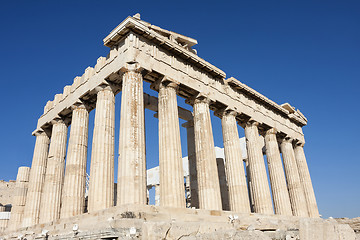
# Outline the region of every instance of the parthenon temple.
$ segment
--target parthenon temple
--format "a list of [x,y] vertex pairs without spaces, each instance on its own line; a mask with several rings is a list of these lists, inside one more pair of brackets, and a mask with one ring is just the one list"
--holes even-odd
[[[48,101],[33,133],[36,139],[31,167],[19,167],[16,183],[16,192],[12,205],[11,214],[4,227],[3,239],[178,239],[179,234],[196,237],[187,239],[224,239],[220,235],[210,238],[205,234],[224,234],[230,239],[237,239],[243,232],[255,234],[253,239],[296,239],[336,239],[328,236],[339,236],[348,230],[345,226],[329,222],[320,217],[304,150],[305,139],[302,129],[307,123],[307,118],[297,109],[287,103],[279,105],[233,77],[227,78],[224,72],[200,57],[193,48],[197,40],[153,25],[140,19],[140,15],[136,14],[120,23],[103,41],[109,52],[107,56],[98,58],[94,67],[88,67],[82,76],[75,78],[72,84],[64,87],[63,92],[55,95],[53,100]],[[159,166],[157,172],[159,180],[156,184],[157,206],[149,205],[145,145],[146,137],[150,137],[159,144]],[[221,119],[223,146],[223,157],[219,158],[216,153],[210,112]],[[146,119],[144,109],[152,110],[158,120],[158,139],[152,136],[145,136]],[[187,156],[184,160],[189,172],[184,175],[180,128],[186,128]],[[120,129],[115,130],[115,95],[121,92]],[[88,152],[89,124],[90,111],[95,111],[91,151]],[[151,89],[157,91],[157,97],[144,92],[144,82],[149,83]],[[91,160],[90,165],[88,192],[86,186],[88,154]],[[179,96],[189,107],[190,111],[178,105]],[[238,127],[244,128],[245,135],[241,143]],[[119,141],[115,143],[115,131],[119,131]],[[114,167],[115,157],[118,161],[117,173]],[[118,155],[115,155],[115,145],[118,145]],[[181,125],[179,119],[186,122]]]

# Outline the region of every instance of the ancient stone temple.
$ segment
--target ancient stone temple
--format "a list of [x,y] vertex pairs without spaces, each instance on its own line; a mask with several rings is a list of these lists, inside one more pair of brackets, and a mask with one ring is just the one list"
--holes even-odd
[[[142,20],[138,14],[124,20],[104,40],[104,45],[109,47],[109,55],[98,58],[95,66],[86,68],[83,76],[75,78],[72,85],[65,86],[63,92],[55,95],[53,100],[47,102],[33,134],[36,138],[31,170],[20,168],[17,183],[17,194],[9,224],[2,235],[4,239],[226,239],[300,239],[305,240],[354,239],[350,227],[321,219],[319,213],[304,151],[305,140],[302,129],[307,123],[306,117],[298,110],[287,103],[279,105],[232,77],[228,78],[224,72],[198,56],[192,47],[197,44],[196,40],[177,33],[160,28]],[[158,191],[160,207],[147,205],[147,195],[144,108],[153,110],[158,118],[159,130],[159,180]],[[217,161],[210,111],[221,119],[224,149],[224,162]],[[189,172],[187,181],[192,201],[187,205],[185,193],[180,131],[181,126],[187,129],[187,145]],[[115,129],[115,95],[122,91],[120,129]],[[89,111],[95,111],[91,153],[88,149]],[[239,137],[238,125],[244,128],[246,143],[246,169]],[[87,154],[91,154],[89,189],[85,199]],[[143,81],[151,83],[151,88],[158,92],[158,97],[144,94]],[[118,172],[114,172],[114,153],[115,144],[119,145]],[[179,95],[192,107],[192,111],[179,107],[177,101]],[[225,187],[228,195],[228,205],[223,204]],[[115,143],[115,131],[120,131],[119,143]],[[117,187],[114,191],[114,176],[117,176]],[[180,126],[179,119],[187,122]],[[71,124],[68,141],[68,128]],[[219,177],[221,170],[225,175]]]

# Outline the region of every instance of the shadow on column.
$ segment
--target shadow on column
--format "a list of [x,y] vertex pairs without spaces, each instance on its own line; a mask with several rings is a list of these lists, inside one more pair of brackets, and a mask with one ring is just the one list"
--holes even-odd
[[230,210],[229,195],[228,185],[227,185],[225,169],[224,162],[223,158],[216,158],[217,163],[217,167],[219,180],[221,196],[222,205],[222,209],[228,211]]

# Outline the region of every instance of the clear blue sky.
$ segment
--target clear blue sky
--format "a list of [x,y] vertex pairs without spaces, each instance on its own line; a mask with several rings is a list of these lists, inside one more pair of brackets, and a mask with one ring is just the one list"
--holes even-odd
[[[360,1],[250,1],[195,1],[191,2],[151,1],[50,1],[3,1],[0,6],[0,63],[2,87],[0,97],[1,110],[0,167],[0,180],[16,179],[17,167],[25,165],[30,167],[35,139],[30,133],[35,129],[38,117],[42,114],[45,103],[63,90],[66,84],[70,85],[74,77],[82,74],[86,66],[94,66],[97,58],[107,54],[108,49],[103,46],[102,39],[127,16],[140,12],[142,19],[156,25],[197,39],[199,43],[196,48],[200,56],[226,72],[228,78],[233,76],[278,103],[288,102],[302,111],[309,120],[304,130],[306,141],[305,149],[320,211],[326,217],[360,217],[360,159],[359,154],[360,114],[359,110],[360,82]],[[148,167],[157,166],[157,120],[152,117],[153,113],[146,111],[147,131],[147,149]],[[213,125],[216,145],[222,147],[222,140],[220,120],[213,116]],[[116,142],[118,137],[120,94],[116,97]],[[183,152],[186,157],[186,132],[181,129]],[[92,133],[94,110],[90,115],[90,142]],[[179,105],[184,106],[183,100],[179,99]],[[153,95],[157,93],[146,90]]]

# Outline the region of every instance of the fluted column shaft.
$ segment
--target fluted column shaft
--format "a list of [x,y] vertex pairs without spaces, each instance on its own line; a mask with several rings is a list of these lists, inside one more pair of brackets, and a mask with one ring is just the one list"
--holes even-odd
[[160,182],[160,202],[161,206],[181,208],[185,208],[186,206],[185,198],[184,179],[181,146],[180,132],[177,99],[176,90],[177,92],[177,85],[172,82],[161,82],[159,85],[158,115],[159,123],[159,160]]
[[42,195],[40,213],[40,223],[45,223],[53,221],[59,219],[60,215],[61,197],[64,176],[65,158],[66,151],[67,133],[68,128],[65,123],[61,120],[56,120],[53,124],[51,140],[48,158],[47,162],[48,162],[46,171],[45,178]]
[[250,213],[250,205],[245,174],[241,148],[240,147],[240,141],[237,127],[237,123],[235,118],[237,114],[233,111],[224,111],[222,117],[222,126],[223,138],[225,157],[225,166],[227,183],[228,185],[230,210],[245,213]]
[[278,144],[276,136],[276,129],[270,129],[265,132],[265,137],[266,155],[268,164],[268,168],[271,186],[274,205],[275,213],[279,215],[283,215],[292,216],[291,205],[284,172]]
[[15,194],[13,198],[12,206],[11,211],[11,217],[8,224],[8,228],[11,230],[14,230],[20,227],[22,222],[24,210],[26,202],[26,196],[27,194],[29,177],[30,169],[29,167],[19,167],[16,182],[16,187]]
[[119,157],[117,205],[128,204],[146,204],[146,165],[145,142],[144,104],[143,99],[143,79],[138,64],[127,64],[123,78],[121,108],[120,133],[119,144]]
[[258,122],[248,121],[245,127],[245,133],[247,149],[249,169],[251,181],[252,195],[252,199],[254,206],[254,211],[257,213],[269,214],[273,214],[272,201],[267,176],[266,169],[261,147],[259,143]]
[[304,152],[303,145],[304,144],[297,144],[294,149],[296,161],[299,173],[300,180],[302,184],[303,188],[308,211],[309,215],[309,217],[315,217],[315,218],[319,217],[319,213],[316,200],[314,191],[306,159]]
[[74,107],[72,114],[72,119],[66,164],[64,182],[62,197],[61,218],[66,218],[84,213],[85,199],[86,169],[88,137],[88,121],[89,115],[88,111],[84,105],[82,104]]
[[281,144],[281,149],[283,160],[286,177],[292,210],[294,216],[298,216],[307,217],[308,215],[307,209],[306,202],[303,189],[301,184],[298,170],[295,158],[295,156],[292,144],[292,138],[284,138]]
[[190,185],[191,207],[199,208],[198,186],[197,177],[196,157],[195,144],[194,122],[192,121],[188,121],[188,122],[182,125],[182,126],[186,127],[187,131],[187,145],[188,157],[189,167]]
[[23,227],[33,226],[39,222],[39,217],[41,200],[41,196],[45,175],[46,170],[50,139],[45,132],[35,133],[36,139],[33,157],[32,164],[30,172],[28,189],[26,203],[24,211],[23,220]]
[[222,210],[222,206],[221,199],[219,181],[217,169],[216,157],[210,116],[209,107],[209,99],[200,97],[195,99],[193,107],[194,117],[195,146],[196,152],[197,179],[198,181],[199,208],[213,210]]
[[89,212],[92,212],[105,209],[114,206],[114,146],[115,124],[115,97],[112,89],[108,86],[106,86],[97,93],[96,111],[95,115],[92,147],[92,151],[90,169],[90,176],[88,198],[88,208]]

